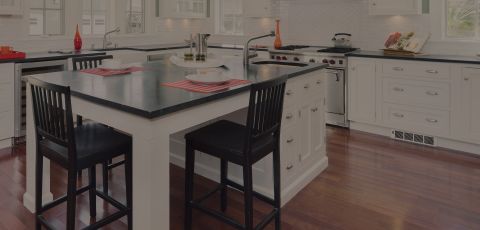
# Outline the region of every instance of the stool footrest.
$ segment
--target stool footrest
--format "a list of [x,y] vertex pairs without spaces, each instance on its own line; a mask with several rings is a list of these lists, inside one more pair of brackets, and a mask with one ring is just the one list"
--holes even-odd
[[[255,191],[252,191],[253,196],[273,206],[275,206],[275,202],[274,199],[272,199],[266,196]],[[244,191],[244,187],[241,185],[235,182],[230,180],[227,177],[226,181],[226,185],[230,186],[234,188],[243,192]]]
[[222,221],[224,221],[228,224],[238,229],[245,229],[245,227],[233,219],[229,217],[218,211],[217,211],[204,207],[197,203],[192,201],[190,204],[192,208],[195,208],[209,215]]
[[[66,201],[67,199],[67,195],[64,195],[42,206],[39,213],[36,214],[38,215],[56,206],[61,203]],[[79,195],[89,190],[90,188],[90,186],[86,186],[77,190],[76,195]]]
[[96,190],[96,195],[103,199],[115,207],[120,210],[127,210],[128,208],[123,204],[115,200],[109,196],[105,194],[101,191]]
[[113,163],[108,165],[108,169],[112,169],[122,165],[126,162],[123,160],[115,163]]
[[129,210],[120,210],[94,223],[85,228],[82,229],[85,230],[95,230],[100,228],[112,222],[117,220],[126,215],[127,215],[128,211]]

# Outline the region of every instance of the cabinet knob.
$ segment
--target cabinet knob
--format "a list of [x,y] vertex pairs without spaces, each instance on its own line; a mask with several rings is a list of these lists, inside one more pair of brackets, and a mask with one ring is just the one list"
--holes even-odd
[[286,117],[286,119],[292,119],[293,117],[293,115],[292,114],[288,114]]
[[427,91],[426,94],[431,96],[435,96],[439,95],[439,93],[435,91]]
[[290,90],[289,89],[286,93],[287,96],[289,96],[293,94],[294,93]]
[[290,164],[285,168],[288,170],[292,169],[294,167],[292,166],[294,165]]
[[438,123],[438,120],[436,119],[427,118],[426,121],[432,123]]
[[401,67],[393,67],[392,69],[395,71],[403,71],[405,70]]
[[311,111],[313,112],[317,112],[318,110],[318,108],[316,107],[314,108],[312,108]]
[[307,89],[311,86],[309,84],[305,84],[304,87],[304,89]]
[[377,5],[376,2],[373,2],[372,5],[375,6]]
[[405,116],[403,114],[399,113],[393,113],[393,117],[394,116],[398,118],[402,118]]
[[467,76],[466,78],[465,76],[464,81],[469,81],[470,80]]
[[316,83],[317,84],[321,84],[323,82],[321,80],[317,80]]
[[433,74],[437,74],[440,73],[436,70],[426,70],[427,73]]
[[292,143],[294,140],[292,137],[290,140],[289,138],[286,142],[288,143]]

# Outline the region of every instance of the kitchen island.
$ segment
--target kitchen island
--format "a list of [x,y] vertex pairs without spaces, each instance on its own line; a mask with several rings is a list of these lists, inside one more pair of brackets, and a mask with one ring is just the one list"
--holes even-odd
[[[221,92],[209,94],[196,93],[174,88],[164,87],[161,83],[183,80],[184,76],[195,72],[195,70],[178,67],[168,60],[141,64],[145,71],[124,75],[105,77],[70,71],[31,76],[38,79],[52,83],[71,87],[73,113],[108,125],[131,135],[133,140],[133,229],[169,229],[169,162],[182,166],[182,151],[171,151],[170,141],[172,137],[191,128],[230,114],[241,114],[241,110],[247,107],[249,96],[249,85],[238,86]],[[281,155],[282,161],[282,203],[286,202],[317,175],[326,168],[328,163],[325,151],[325,125],[323,117],[324,94],[323,71],[326,65],[310,63],[300,67],[252,64],[245,71],[239,58],[226,59],[225,70],[231,73],[234,78],[246,79],[253,83],[263,81],[282,76],[288,76],[282,133]],[[36,151],[30,91],[27,91],[27,190],[24,196],[24,204],[30,211],[34,210],[35,184],[35,163]],[[266,181],[271,180],[271,162],[260,161],[254,172],[254,188],[267,195],[271,194],[271,188]],[[209,159],[199,159],[199,173],[214,180],[216,169]],[[44,168],[44,201],[52,200],[50,190],[48,160]],[[232,170],[231,179],[235,180],[236,170]]]

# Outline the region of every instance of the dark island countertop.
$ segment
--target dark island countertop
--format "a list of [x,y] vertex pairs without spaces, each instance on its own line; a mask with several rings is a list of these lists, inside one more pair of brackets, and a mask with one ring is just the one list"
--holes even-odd
[[346,54],[346,56],[351,57],[377,58],[382,59],[395,59],[399,60],[422,61],[439,62],[452,63],[475,64],[480,64],[480,57],[472,56],[450,55],[433,55],[435,54],[427,55],[405,56],[391,55],[387,55],[382,52],[384,51],[368,51],[360,50],[350,53]]
[[92,51],[86,50],[82,50],[78,52],[74,51],[71,53],[60,53],[38,52],[27,52],[26,54],[26,58],[24,59],[0,59],[0,63],[19,63],[34,62],[47,61],[62,60],[74,57],[90,56],[95,55],[104,55],[105,53],[106,52]]
[[[50,73],[46,75],[39,75],[29,76],[48,82],[65,86],[70,86],[72,95],[96,103],[150,119],[209,102],[247,91],[251,85],[244,85],[232,88],[225,91],[209,94],[192,92],[181,89],[163,86],[162,83],[183,80],[187,74],[195,73],[196,69],[190,69],[177,66],[168,60],[140,64],[145,70],[130,74],[105,77],[70,71]],[[304,67],[294,67],[263,65],[257,65],[251,64],[248,71],[244,71],[242,60],[238,58],[226,58],[224,71],[236,79],[247,79],[254,83],[264,81],[278,77],[287,76],[291,78],[327,67],[327,65],[310,63]]]
[[[140,51],[149,52],[156,51],[169,50],[178,49],[189,48],[189,46],[184,43],[178,43],[174,44],[162,44],[142,45],[124,46],[120,47],[104,49],[94,49],[97,51],[105,51],[126,50]],[[209,43],[208,47],[211,48],[228,49],[239,50],[243,50],[243,46],[241,45],[222,44],[218,43]],[[255,50],[262,51],[267,51],[270,49],[267,47],[261,47],[263,48],[258,48]],[[251,48],[252,50],[255,48]]]

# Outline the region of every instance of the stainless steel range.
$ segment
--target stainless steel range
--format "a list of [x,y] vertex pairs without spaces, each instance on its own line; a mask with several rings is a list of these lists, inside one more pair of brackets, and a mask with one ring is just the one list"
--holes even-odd
[[347,59],[344,54],[358,50],[355,48],[348,48],[304,46],[286,46],[276,50],[270,50],[270,55],[271,59],[298,62],[322,63],[329,64],[327,71],[328,76],[326,80],[326,122],[329,124],[344,127],[349,127],[347,104],[348,106],[347,87]]

